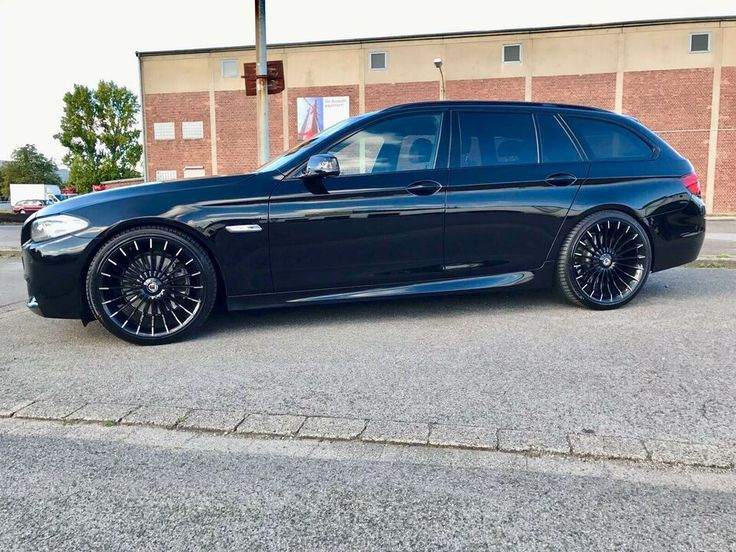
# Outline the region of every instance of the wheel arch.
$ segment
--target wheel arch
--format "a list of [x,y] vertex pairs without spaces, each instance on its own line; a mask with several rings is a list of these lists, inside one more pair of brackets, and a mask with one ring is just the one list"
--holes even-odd
[[559,255],[561,247],[568,235],[578,223],[587,217],[598,212],[607,211],[619,211],[632,217],[644,228],[650,243],[650,249],[653,267],[656,259],[655,242],[650,225],[646,219],[635,209],[627,205],[619,203],[611,203],[593,206],[572,216],[568,216],[563,232],[560,232],[554,248],[550,253],[548,260],[556,260]]
[[[203,247],[215,268],[217,283],[217,291],[216,304],[224,304],[227,294],[221,268],[213,247],[212,243],[199,232],[187,225],[178,221],[153,217],[145,217],[125,220],[108,228],[97,237],[94,243],[89,249],[78,282],[80,289],[84,292],[87,273],[96,254],[103,245],[122,232],[144,226],[156,226],[173,229],[183,233]],[[87,299],[87,294],[82,292],[83,310],[81,318],[84,325],[95,319]]]

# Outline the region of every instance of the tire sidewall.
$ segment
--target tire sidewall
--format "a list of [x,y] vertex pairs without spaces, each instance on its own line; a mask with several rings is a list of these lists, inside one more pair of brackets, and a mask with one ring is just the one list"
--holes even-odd
[[[89,266],[86,277],[85,286],[89,306],[96,319],[112,334],[129,342],[141,345],[156,345],[174,342],[182,339],[192,333],[204,323],[214,306],[216,295],[217,279],[213,265],[208,255],[200,245],[184,234],[176,230],[158,227],[141,227],[122,232],[110,238],[98,251]],[[137,335],[127,333],[110,320],[101,304],[101,300],[98,288],[97,276],[102,265],[109,253],[134,239],[144,239],[142,238],[166,239],[176,243],[181,247],[185,247],[192,256],[196,258],[202,268],[205,284],[205,290],[204,299],[200,308],[193,319],[184,327],[168,335],[152,337],[143,334]]]
[[[589,308],[597,310],[607,310],[619,308],[625,305],[636,297],[646,283],[652,266],[652,252],[651,241],[644,227],[636,219],[625,213],[618,211],[600,211],[589,216],[582,220],[573,230],[570,238],[566,244],[561,260],[564,264],[564,274],[569,288],[580,303]],[[580,238],[590,227],[604,220],[619,220],[632,226],[643,238],[646,250],[646,259],[642,278],[636,289],[620,302],[612,303],[603,303],[593,300],[582,292],[573,274],[572,259],[577,242]]]

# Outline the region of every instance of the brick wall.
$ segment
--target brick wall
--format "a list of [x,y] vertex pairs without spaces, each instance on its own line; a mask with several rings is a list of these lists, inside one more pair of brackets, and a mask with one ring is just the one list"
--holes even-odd
[[365,106],[367,112],[378,110],[395,105],[404,103],[424,101],[438,101],[440,92],[439,81],[430,81],[426,82],[389,83],[381,84],[369,84],[365,86]]
[[712,69],[685,69],[675,70],[629,72],[624,74],[623,91],[623,109],[624,113],[634,116],[651,129],[657,132],[680,153],[692,162],[700,178],[701,186],[705,194],[708,153],[712,80]]
[[465,80],[455,80],[447,81],[446,86],[447,98],[450,100],[500,100],[523,101],[525,96],[525,80],[522,76],[512,78],[481,79]]
[[[256,123],[256,96],[246,96],[244,89],[234,91],[219,91],[215,93],[215,113],[217,133],[217,151],[218,173],[222,175],[243,173],[255,169],[258,165],[257,128]],[[273,157],[283,152],[282,94],[269,96],[269,122],[270,150]]]
[[586,105],[611,110],[615,109],[615,87],[616,77],[615,73],[600,73],[602,74],[552,76],[536,77],[532,78],[532,101]]
[[[151,94],[145,95],[145,113],[147,142],[148,180],[155,180],[156,170],[177,170],[177,177],[182,178],[184,166],[203,166],[206,174],[212,174],[210,144],[209,101],[208,92],[193,92],[189,93]],[[183,140],[181,124],[185,121],[203,121],[203,139]],[[154,140],[154,123],[171,122],[175,123],[175,140]]]
[[718,136],[714,204],[715,213],[736,214],[736,67],[723,67],[721,75],[719,126],[719,132]]
[[350,99],[350,115],[353,116],[359,114],[359,89],[358,85],[343,85],[341,86],[303,87],[288,88],[289,102],[289,121],[288,125],[289,147],[294,146],[298,141],[297,116],[297,97],[329,97],[348,96]]

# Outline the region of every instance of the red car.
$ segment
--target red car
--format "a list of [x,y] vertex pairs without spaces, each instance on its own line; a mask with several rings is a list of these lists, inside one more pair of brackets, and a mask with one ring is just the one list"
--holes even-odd
[[23,214],[32,213],[38,211],[49,204],[49,201],[39,200],[28,199],[17,202],[13,207],[13,212],[17,214]]

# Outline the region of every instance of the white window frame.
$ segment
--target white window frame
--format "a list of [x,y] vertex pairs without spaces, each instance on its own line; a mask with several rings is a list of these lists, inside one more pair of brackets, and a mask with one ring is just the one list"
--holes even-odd
[[[154,140],[161,141],[172,140],[176,140],[176,126],[174,122],[155,122],[154,125]],[[166,129],[166,134],[169,134],[168,129],[171,129],[170,136],[160,136],[159,132],[164,133],[164,129]]]
[[[507,44],[503,44],[501,50],[501,60],[503,64],[521,64],[523,61],[523,43],[509,43]],[[507,47],[512,47],[517,45],[519,48],[519,60],[517,61],[511,60],[513,61],[507,61],[505,58],[505,52]]]
[[[183,178],[196,178],[206,176],[204,166],[185,166],[183,170]],[[187,175],[187,171],[201,171],[201,174],[193,175]]]
[[[368,63],[370,71],[386,71],[389,66],[389,56],[387,51],[369,51],[368,56]],[[385,63],[383,68],[374,68],[372,65],[373,54],[383,54]]]
[[[712,49],[712,33],[709,31],[704,31],[700,32],[693,32],[689,33],[689,54],[701,54],[710,53]],[[692,50],[692,45],[693,35],[707,35],[708,39],[708,48],[705,50]]]
[[[225,79],[238,78],[239,76],[239,64],[238,60],[230,59],[221,60],[221,78]],[[229,76],[225,74],[225,63],[231,63],[235,64],[235,75]]]
[[[204,138],[204,130],[203,121],[185,121],[181,123],[182,129],[182,139],[187,140],[196,140]],[[195,135],[191,135],[187,136],[188,132],[190,133],[195,127],[199,132]]]
[[[176,180],[178,177],[178,173],[176,169],[160,169],[156,171],[156,180],[161,182],[166,181]],[[159,175],[163,173],[173,174],[173,178],[164,178]]]

